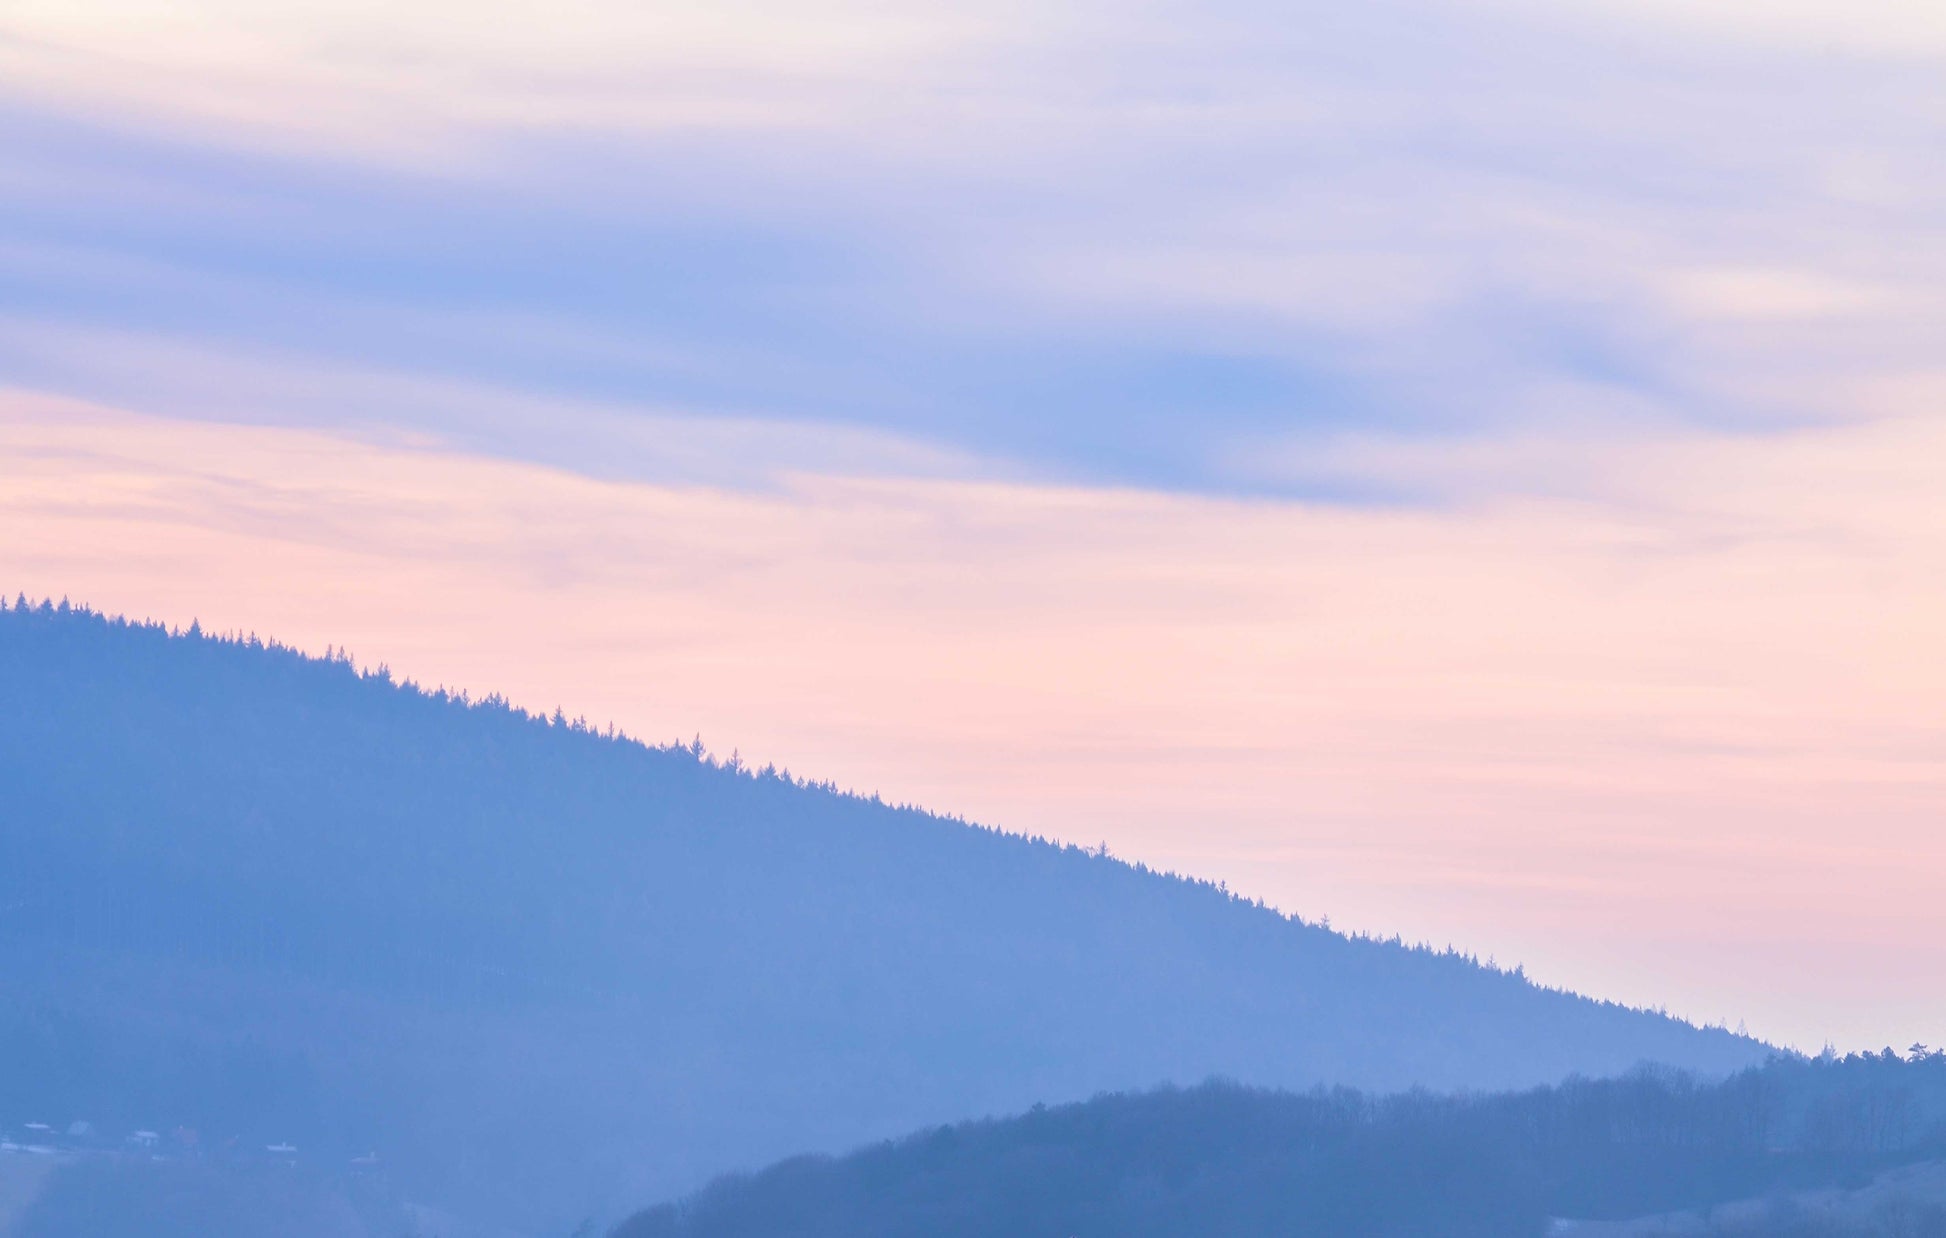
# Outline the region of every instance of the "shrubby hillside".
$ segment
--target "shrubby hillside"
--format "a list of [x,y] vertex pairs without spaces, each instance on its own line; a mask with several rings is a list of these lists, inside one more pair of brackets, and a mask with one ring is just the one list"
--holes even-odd
[[529,1229],[564,1227],[800,1150],[841,1148],[927,1124],[1218,1075],[1265,1087],[1499,1088],[1622,1071],[1646,1059],[1721,1074],[1763,1056],[1749,1040],[1537,987],[1454,954],[1347,937],[1142,866],[706,759],[699,746],[650,746],[570,722],[394,682],[388,674],[263,643],[123,622],[65,606],[20,604],[0,612],[0,979],[0,1122],[89,1120],[102,1130],[191,1130],[201,1143],[287,1141],[322,1159],[376,1151],[406,1197]]
[[1889,1051],[1840,1061],[1779,1059],[1716,1084],[1657,1070],[1493,1096],[1398,1095],[1380,1098],[1340,1088],[1293,1096],[1223,1084],[1097,1099],[1008,1119],[946,1126],[835,1159],[803,1156],[751,1176],[727,1178],[691,1198],[645,1212],[619,1228],[613,1238],[1119,1238],[1263,1238],[1275,1234],[1347,1238],[1710,1238],[1946,1238],[1946,1175],[1930,1164],[1922,1172],[1876,1174],[1946,1154],[1946,1054],[1903,1058]]

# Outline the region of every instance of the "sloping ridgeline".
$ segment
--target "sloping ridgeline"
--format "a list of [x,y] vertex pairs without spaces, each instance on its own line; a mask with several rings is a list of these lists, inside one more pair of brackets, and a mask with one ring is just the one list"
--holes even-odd
[[1342,1089],[1293,1096],[1226,1085],[1106,1097],[1010,1119],[946,1126],[839,1158],[799,1157],[755,1175],[731,1177],[680,1203],[649,1210],[617,1229],[614,1238],[1258,1238],[1313,1234],[1322,1238],[1527,1238],[1656,1234],[1692,1238],[1938,1238],[1946,1233],[1946,1208],[1936,1172],[1882,1178],[1871,1209],[1815,1209],[1806,1192],[1862,1186],[1881,1170],[1946,1156],[1946,1054],[1903,1060],[1890,1052],[1836,1061],[1781,1059],[1713,1084],[1654,1070],[1509,1094],[1455,1097],[1416,1093],[1377,1098]]
[[1194,883],[1077,849],[1003,834],[576,726],[404,685],[341,661],[40,605],[0,613],[0,1054],[0,1112],[199,1131],[201,1139],[285,1139],[321,1156],[376,1149],[400,1190],[432,1204],[531,1228],[621,1211],[722,1170],[954,1119],[1216,1074],[1262,1085],[1492,1088],[1619,1071],[1646,1059],[1720,1073],[1763,1056],[1749,1040],[1553,991],[1452,955],[1344,937]]

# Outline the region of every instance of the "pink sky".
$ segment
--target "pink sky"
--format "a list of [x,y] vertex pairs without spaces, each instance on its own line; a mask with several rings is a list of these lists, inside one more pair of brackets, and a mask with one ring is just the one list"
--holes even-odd
[[422,0],[14,0],[0,10],[0,589],[354,653],[406,675],[787,765],[799,773],[1198,874],[1340,927],[1459,945],[1561,984],[1814,1048],[1946,1042],[1946,419],[1938,324],[1946,318],[1946,6],[1935,0],[1385,0],[1290,7],[1253,0],[746,0]]
[[173,421],[17,390],[0,397],[0,589],[79,600],[112,612],[270,635],[315,651],[336,644],[421,682],[495,691],[659,740],[701,733],[712,748],[1020,831],[1050,834],[1205,876],[1336,926],[1448,943],[1526,965],[1537,978],[1814,1048],[1940,1040],[1946,1021],[1946,817],[1946,652],[1946,431],[1920,415],[1933,395],[1916,387],[1888,394],[1875,422],[1744,438],[1686,429],[1601,440],[1539,437],[1469,460],[1368,436],[1334,448],[1365,473],[1438,481],[1449,497],[1420,506],[1364,507],[1169,495],[1137,489],[917,478],[827,467],[752,487],[617,481],[469,454],[437,439]]

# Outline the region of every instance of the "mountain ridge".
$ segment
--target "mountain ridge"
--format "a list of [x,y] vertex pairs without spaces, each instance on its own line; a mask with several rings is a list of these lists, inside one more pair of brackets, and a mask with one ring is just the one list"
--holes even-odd
[[613,1238],[943,1238],[1261,1238],[1265,1235],[1328,1234],[1336,1238],[1679,1238],[1936,1238],[1946,1227],[1946,1057],[1918,1045],[1907,1058],[1893,1052],[1812,1059],[1784,1054],[1715,1083],[1656,1069],[1493,1095],[1374,1097],[1343,1088],[1284,1093],[1221,1083],[1104,1096],[997,1119],[943,1125],[830,1156],[798,1156],[643,1211],[615,1229]]
[[[1042,841],[708,757],[698,744],[654,747],[577,722],[393,681],[392,674],[246,637],[230,640],[43,603],[0,612],[0,769],[10,811],[0,843],[0,944],[17,1012],[45,1012],[164,1106],[202,1104],[235,1074],[271,1079],[322,1144],[376,1142],[438,1202],[552,1225],[576,1209],[618,1210],[764,1158],[1105,1091],[1225,1075],[1265,1086],[1498,1087],[1622,1069],[1648,1059],[1720,1074],[1764,1056],[1756,1041],[1556,990],[1447,952],[1343,935],[1202,883],[1076,846]],[[209,1061],[207,1087],[162,1083],[142,1057],[158,1026]],[[487,1132],[467,1151],[440,1152],[460,1131]],[[41,1037],[0,1029],[56,1066]],[[200,1120],[239,1125],[241,1100]],[[86,1078],[79,1060],[42,1076]]]

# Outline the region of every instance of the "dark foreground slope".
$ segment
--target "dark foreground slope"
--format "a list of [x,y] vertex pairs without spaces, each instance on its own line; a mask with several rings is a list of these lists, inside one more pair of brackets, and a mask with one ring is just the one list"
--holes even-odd
[[1723,1072],[1761,1055],[1750,1041],[1554,992],[1453,956],[1346,938],[1194,884],[1083,851],[1022,839],[540,719],[395,684],[339,662],[42,607],[0,613],[0,1054],[0,1125],[32,1118],[194,1132],[198,1141],[289,1142],[320,1158],[377,1150],[393,1182],[426,1201],[533,1226],[638,1203],[728,1167],[880,1137],[916,1125],[1215,1074],[1266,1085],[1497,1087],[1620,1070],[1646,1059]]
[[[616,1230],[616,1238],[1259,1238],[1302,1235],[1336,1238],[1540,1238],[1544,1235],[1735,1234],[1773,1238],[1881,1234],[1886,1238],[1946,1238],[1937,1172],[1884,1178],[1867,1207],[1811,1208],[1803,1191],[1860,1185],[1885,1168],[1946,1155],[1946,1055],[1905,1062],[1889,1053],[1838,1061],[1779,1060],[1708,1086],[1662,1071],[1495,1096],[1461,1098],[1414,1094],[1375,1099],[1345,1090],[1291,1096],[1225,1085],[1102,1098],[1010,1119],[945,1127],[837,1159],[806,1157],[717,1183],[689,1200],[647,1211]],[[1586,1223],[1653,1215],[1654,1221],[1632,1225]]]

